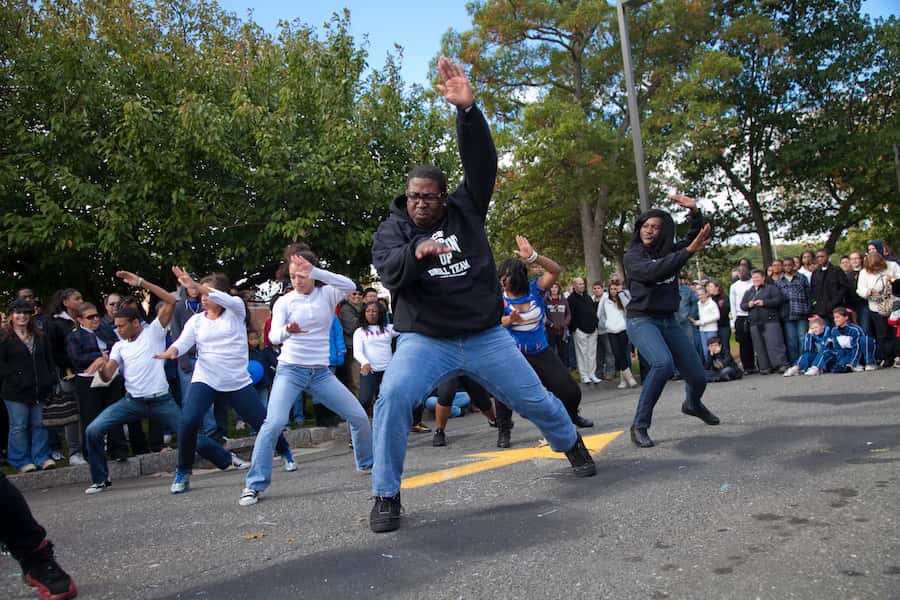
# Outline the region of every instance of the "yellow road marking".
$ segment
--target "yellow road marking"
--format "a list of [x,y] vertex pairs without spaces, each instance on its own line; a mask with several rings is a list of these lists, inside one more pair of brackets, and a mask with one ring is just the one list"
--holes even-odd
[[[486,459],[442,470],[423,474],[404,479],[401,484],[402,489],[411,489],[439,483],[477,473],[502,467],[519,462],[535,459],[564,459],[566,455],[554,451],[548,447],[534,447],[510,450],[505,450],[467,455],[468,457]],[[616,438],[624,431],[615,431],[606,433],[587,436],[582,439],[592,454],[596,454]]]

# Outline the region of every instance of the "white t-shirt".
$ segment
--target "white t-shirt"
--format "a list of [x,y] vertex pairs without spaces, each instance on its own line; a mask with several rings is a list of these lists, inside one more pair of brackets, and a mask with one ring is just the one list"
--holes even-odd
[[[314,287],[310,294],[302,294],[296,291],[289,292],[277,300],[273,307],[271,327],[269,337],[271,344],[282,345],[278,362],[305,367],[327,367],[329,363],[330,331],[337,305],[357,288],[349,278],[315,267],[309,277],[326,285]],[[295,334],[288,333],[285,328],[290,322],[295,322],[306,332]]]
[[376,326],[358,327],[353,335],[353,356],[362,366],[369,364],[374,372],[380,372],[386,369],[392,356],[391,340],[400,334],[393,331],[393,326],[389,324],[382,331]]
[[157,354],[162,354],[166,349],[166,331],[157,318],[149,325],[132,341],[122,340],[113,345],[110,354],[110,359],[115,361],[123,375],[126,390],[132,397],[139,398],[154,396],[169,392],[169,388],[165,373],[164,361],[152,357]]
[[211,301],[225,309],[216,320],[208,318],[205,312],[198,313],[187,321],[180,336],[172,345],[177,348],[179,356],[183,355],[196,345],[197,359],[191,381],[205,384],[217,391],[226,392],[235,391],[253,384],[248,371],[248,352],[247,327],[245,322],[246,308],[241,298],[209,288],[209,297]]

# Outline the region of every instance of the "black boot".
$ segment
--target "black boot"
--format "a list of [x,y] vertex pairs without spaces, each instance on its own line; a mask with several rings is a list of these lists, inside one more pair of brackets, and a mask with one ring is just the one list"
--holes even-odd
[[443,429],[435,429],[433,436],[433,447],[442,447],[447,445],[445,433]]
[[36,549],[24,555],[20,561],[23,572],[23,579],[26,584],[36,588],[41,599],[46,598],[56,600],[68,600],[77,596],[77,591],[74,581],[59,565],[55,560],[52,543],[46,538]]
[[573,469],[575,477],[588,477],[596,474],[596,467],[592,457],[589,451],[586,447],[580,434],[577,434],[576,442],[572,448],[564,453],[568,459]]
[[646,428],[637,428],[632,426],[630,430],[631,441],[638,447],[645,448],[653,447],[655,444],[648,434]]
[[572,423],[578,428],[590,428],[594,426],[594,424],[592,420],[585,418],[576,412],[571,418]]
[[708,425],[718,425],[720,422],[719,418],[709,411],[699,400],[696,407],[692,408],[685,401],[682,405],[682,412],[687,415],[696,417],[702,420]]

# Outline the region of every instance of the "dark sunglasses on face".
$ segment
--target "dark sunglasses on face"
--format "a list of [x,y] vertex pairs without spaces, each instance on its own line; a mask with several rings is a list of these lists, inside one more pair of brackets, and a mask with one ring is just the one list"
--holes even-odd
[[89,320],[99,319],[100,318],[99,314],[96,313],[88,315],[84,315],[82,318]]

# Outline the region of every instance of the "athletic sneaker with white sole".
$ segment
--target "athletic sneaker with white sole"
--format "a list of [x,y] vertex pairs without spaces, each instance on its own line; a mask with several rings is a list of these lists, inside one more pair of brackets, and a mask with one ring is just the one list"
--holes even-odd
[[297,471],[298,467],[296,462],[294,460],[292,455],[290,451],[288,451],[282,455],[284,471],[291,472]]
[[789,368],[783,375],[785,377],[791,377],[800,374],[800,368],[798,365],[794,365]]
[[814,366],[811,367],[805,371],[805,375],[810,376],[815,376],[819,375],[821,371],[818,367]]
[[237,455],[233,452],[230,453],[231,459],[231,465],[235,468],[241,470],[249,469],[251,463],[242,459]]
[[95,483],[85,490],[85,494],[89,495],[99,493],[104,491],[111,486],[111,481],[107,480],[101,483]]
[[172,484],[171,485],[170,490],[172,494],[179,494],[188,491],[190,486],[190,474],[186,473],[177,472]]
[[245,488],[239,500],[239,506],[250,506],[256,504],[258,501],[259,492],[256,490]]

